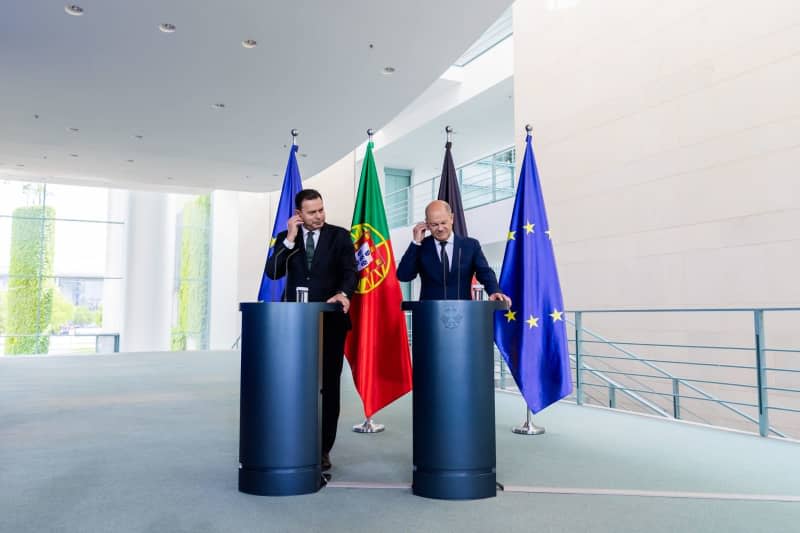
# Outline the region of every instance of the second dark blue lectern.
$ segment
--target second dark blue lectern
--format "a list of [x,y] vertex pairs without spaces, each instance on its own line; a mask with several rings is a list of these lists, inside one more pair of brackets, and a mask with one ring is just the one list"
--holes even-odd
[[476,499],[496,496],[496,458],[494,396],[493,312],[508,307],[505,303],[482,301],[441,300],[437,301],[403,302],[403,310],[412,310],[413,352],[413,494],[441,499]]
[[239,491],[259,495],[290,495],[317,492],[321,487],[320,398],[322,312],[339,311],[339,305],[321,303],[260,302],[239,304],[242,315],[240,404]]

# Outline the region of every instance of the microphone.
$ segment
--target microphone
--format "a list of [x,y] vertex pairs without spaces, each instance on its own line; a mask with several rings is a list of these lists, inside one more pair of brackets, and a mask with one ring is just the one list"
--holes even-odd
[[274,256],[274,262],[273,275],[272,279],[275,280],[277,279],[278,259],[280,255],[281,254],[287,249],[284,247],[279,250]]
[[296,246],[294,250],[287,256],[286,263],[286,286],[284,290],[283,301],[286,302],[287,300],[287,292],[289,288],[290,283],[289,278],[290,273],[289,262],[292,256],[300,250],[300,246]]

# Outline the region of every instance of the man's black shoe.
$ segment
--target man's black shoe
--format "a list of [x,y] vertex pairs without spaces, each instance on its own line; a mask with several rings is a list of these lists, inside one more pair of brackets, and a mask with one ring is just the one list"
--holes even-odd
[[321,470],[323,471],[327,471],[331,469],[332,465],[331,461],[330,460],[329,453],[323,453],[321,459]]

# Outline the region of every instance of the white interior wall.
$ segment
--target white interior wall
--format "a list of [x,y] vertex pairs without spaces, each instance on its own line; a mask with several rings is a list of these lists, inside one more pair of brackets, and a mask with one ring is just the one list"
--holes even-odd
[[551,10],[549,1],[518,1],[514,7],[515,46],[515,121],[521,150],[524,124],[534,124],[534,142],[567,301],[571,307],[622,307],[791,305],[800,301],[800,284],[786,282],[800,269],[800,182],[795,175],[800,161],[800,100],[797,96],[800,73],[800,33],[796,28],[800,15],[795,2],[701,1],[618,0],[603,2],[578,2],[572,8]]
[[[793,282],[800,267],[800,182],[796,175],[800,160],[800,100],[797,96],[800,76],[800,12],[795,1],[779,0],[755,3],[742,0],[609,0],[602,2],[561,2],[530,0],[514,4],[515,78],[515,129],[521,154],[525,123],[533,124],[534,146],[553,235],[565,302],[569,309],[793,306],[800,302],[800,284]],[[592,316],[584,325],[608,337],[691,344],[754,346],[753,314],[660,314]],[[768,347],[798,346],[796,314],[768,315],[765,340]],[[672,350],[650,356],[754,365],[754,352]],[[680,369],[680,374],[754,385],[756,373],[703,367],[699,371]],[[705,384],[703,388],[729,399],[755,404],[753,392]],[[798,399],[773,390],[771,404],[798,408]],[[771,415],[778,425],[800,428],[797,418],[774,410]],[[729,412],[722,412],[735,425],[754,429]],[[698,402],[691,408],[708,413],[708,403]],[[771,373],[767,382],[782,384],[778,375]],[[771,354],[768,363],[777,365],[779,354]]]
[[238,307],[238,290],[239,266],[237,261],[239,252],[239,193],[232,191],[213,191],[211,199],[211,249],[212,259],[210,267],[209,324],[209,349],[229,349],[239,336],[241,324]]
[[[257,300],[271,234],[275,208],[280,193],[253,193],[239,192],[238,197],[238,211],[234,219],[238,224],[238,248],[236,256],[237,274],[237,301],[242,302],[253,302]],[[276,196],[273,203],[272,196]]]

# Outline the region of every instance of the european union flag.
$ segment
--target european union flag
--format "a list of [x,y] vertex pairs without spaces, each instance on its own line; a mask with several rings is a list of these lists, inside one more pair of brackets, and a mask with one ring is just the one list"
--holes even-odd
[[527,134],[523,162],[513,210],[499,283],[502,292],[512,298],[513,306],[505,314],[495,313],[495,341],[531,411],[536,413],[569,394],[572,388],[563,302],[538,173],[531,145],[531,135]]
[[[302,184],[296,156],[299,146],[292,144],[286,168],[275,220],[268,249],[267,258],[271,256],[274,251],[274,246],[277,235],[286,228],[287,221],[294,213],[295,208],[294,203],[295,195],[302,190]],[[285,277],[278,280],[270,280],[266,275],[262,273],[262,279],[258,296],[258,301],[280,301],[285,287]]]

